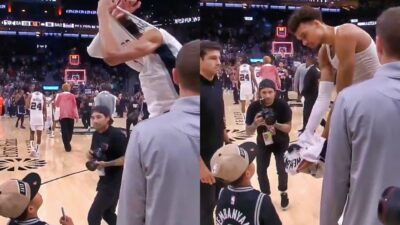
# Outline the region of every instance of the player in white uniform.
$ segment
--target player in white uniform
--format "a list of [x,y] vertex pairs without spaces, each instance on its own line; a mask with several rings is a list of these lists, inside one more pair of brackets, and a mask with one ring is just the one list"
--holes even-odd
[[240,93],[241,109],[243,116],[243,118],[245,118],[246,106],[246,101],[252,102],[254,98],[254,90],[256,90],[258,86],[256,80],[255,81],[254,71],[252,67],[248,64],[246,58],[242,58],[242,63],[238,68],[237,72],[239,76]]
[[[44,126],[44,123],[47,116],[46,101],[44,95],[40,92],[39,91],[39,86],[35,86],[34,91],[33,93],[28,96],[26,103],[26,107],[29,108],[30,112],[30,138],[31,156],[34,157],[38,157],[39,155],[39,147],[41,143],[41,137]],[[37,143],[38,144],[34,145],[34,139],[35,131],[37,134]]]
[[54,112],[54,102],[52,96],[48,93],[47,93],[45,98],[46,102],[47,115],[45,124],[45,128],[48,132],[49,135],[50,133],[50,138],[54,138],[54,131],[53,127],[54,123],[53,124]]
[[[325,115],[329,108],[331,98],[331,94],[336,84],[336,92],[339,94],[345,88],[371,78],[380,66],[375,44],[371,36],[362,29],[353,24],[345,24],[334,27],[329,26],[322,21],[322,16],[320,11],[308,6],[305,6],[294,12],[289,19],[288,26],[291,33],[306,46],[310,48],[316,48],[320,46],[318,57],[321,74],[321,80],[319,84],[319,88],[318,97],[314,105],[307,125],[299,140],[303,146],[307,146],[308,151],[303,151],[307,157],[302,156],[303,159],[296,171],[305,171],[324,160],[327,147],[326,141],[329,135],[330,113],[328,116],[327,123],[321,137],[315,134],[316,129]],[[317,146],[323,146],[322,149]]]
[[[113,66],[118,64],[125,63],[133,69],[140,72],[139,77],[141,83],[141,87],[148,106],[148,110],[151,117],[157,116],[169,110],[171,106],[178,96],[178,87],[173,83],[172,76],[172,70],[175,64],[175,60],[178,52],[182,46],[174,37],[164,30],[157,28],[152,25],[129,13],[114,13],[117,9],[115,3],[109,0],[100,0],[98,5],[99,33],[88,48],[88,53],[93,57],[103,58],[106,63]],[[134,6],[118,5],[132,12],[139,8],[141,2],[130,1],[137,4]],[[125,0],[121,0],[119,4],[127,4]]]

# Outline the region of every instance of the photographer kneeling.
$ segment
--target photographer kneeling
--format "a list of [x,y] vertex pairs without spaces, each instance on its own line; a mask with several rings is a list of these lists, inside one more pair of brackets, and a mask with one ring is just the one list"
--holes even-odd
[[267,169],[270,163],[271,153],[273,153],[275,157],[278,174],[279,184],[278,188],[281,193],[281,205],[282,209],[286,209],[290,203],[286,192],[287,190],[288,176],[285,170],[284,157],[284,151],[288,148],[289,140],[289,133],[291,129],[292,112],[287,102],[283,100],[276,98],[276,93],[277,95],[275,84],[272,80],[265,79],[259,83],[259,94],[260,100],[250,104],[247,111],[246,120],[246,133],[251,136],[257,129],[257,143],[258,147],[257,158],[257,171],[258,179],[261,191],[268,195],[271,193],[267,173]]
[[117,218],[115,211],[119,197],[124,161],[124,156],[127,144],[127,138],[120,130],[111,126],[113,121],[108,108],[104,106],[95,106],[92,111],[91,120],[92,118],[92,124],[95,129],[92,140],[90,153],[88,155],[89,160],[86,164],[87,168],[92,171],[97,170],[100,177],[97,187],[97,194],[91,207],[88,216],[88,225],[100,225],[102,218],[110,225],[115,225]]

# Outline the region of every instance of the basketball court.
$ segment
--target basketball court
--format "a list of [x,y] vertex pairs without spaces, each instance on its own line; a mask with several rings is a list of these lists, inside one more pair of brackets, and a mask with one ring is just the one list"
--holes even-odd
[[[43,182],[52,181],[43,185],[40,190],[43,197],[43,204],[38,212],[39,218],[51,224],[57,224],[62,214],[60,207],[64,207],[65,213],[74,219],[75,224],[87,224],[87,215],[95,195],[98,178],[97,172],[85,171],[86,155],[89,150],[91,141],[91,133],[84,129],[81,121],[75,124],[74,133],[71,143],[72,147],[72,152],[65,152],[62,142],[59,127],[55,133],[55,137],[51,138],[47,133],[43,132],[40,154],[39,158],[30,158],[28,119],[23,123],[28,129],[15,128],[16,118],[9,118],[1,117],[0,122],[0,181],[15,178],[21,179],[27,174],[31,172],[39,173]],[[271,199],[284,225],[318,225],[322,179],[316,179],[308,175],[301,174],[294,176],[289,176],[288,192],[291,206],[285,211],[280,210],[280,194],[277,188],[277,176],[274,158],[273,156],[268,171],[271,184]],[[232,92],[224,92],[227,127],[230,137],[238,144],[247,141],[255,141],[255,135],[250,137],[245,134],[243,121],[240,110],[240,105],[234,105]],[[297,130],[301,128],[302,114],[302,108],[298,102],[291,101],[293,116],[292,132],[290,133],[291,141],[297,140]],[[125,118],[115,118],[114,127],[125,128]],[[252,178],[252,185],[258,189],[257,175]],[[7,219],[0,217],[0,224],[6,224]],[[294,99],[294,93],[290,93],[290,98]]]

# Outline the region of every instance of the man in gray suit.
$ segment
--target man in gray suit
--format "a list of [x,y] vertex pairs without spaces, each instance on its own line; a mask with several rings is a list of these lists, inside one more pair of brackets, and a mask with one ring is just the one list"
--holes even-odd
[[400,62],[400,34],[396,28],[400,27],[400,6],[384,11],[378,19],[376,29],[377,33],[376,46],[381,66],[377,71],[373,78],[347,88],[342,91],[336,100],[331,121],[335,121],[331,125],[330,136],[328,143],[325,174],[323,184],[320,217],[320,225],[332,225],[337,224],[346,204],[343,220],[343,225],[373,225],[380,224],[377,214],[378,203],[382,192],[389,186],[400,186],[399,165],[400,153],[399,149],[400,143]]

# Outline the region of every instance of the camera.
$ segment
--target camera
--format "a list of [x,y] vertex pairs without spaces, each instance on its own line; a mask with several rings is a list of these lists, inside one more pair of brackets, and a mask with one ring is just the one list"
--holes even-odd
[[104,146],[101,147],[95,148],[92,155],[93,157],[93,159],[87,162],[86,161],[86,166],[88,170],[93,171],[97,169],[96,161],[106,161],[107,159],[105,154],[105,150]]
[[393,186],[385,189],[383,193],[379,202],[378,209],[378,217],[381,222],[385,225],[400,225],[400,188],[398,187],[393,187]]
[[265,122],[268,126],[272,126],[273,125],[276,123],[276,119],[275,114],[272,108],[263,108],[261,112],[261,115],[265,121]]

